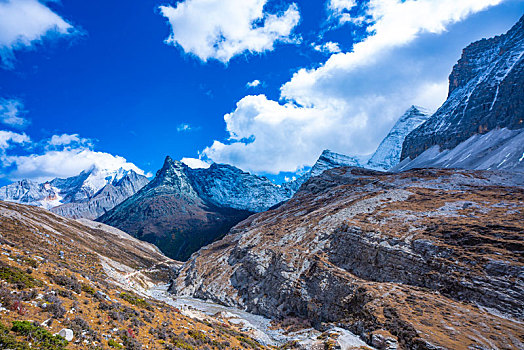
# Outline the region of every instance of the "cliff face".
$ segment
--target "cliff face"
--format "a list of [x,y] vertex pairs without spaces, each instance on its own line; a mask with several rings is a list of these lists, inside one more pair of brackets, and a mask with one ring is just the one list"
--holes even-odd
[[418,170],[396,174],[380,173],[357,168],[338,168],[309,179],[292,199],[276,209],[254,215],[237,226],[221,240],[201,249],[183,267],[170,290],[178,295],[190,295],[244,308],[253,312],[276,318],[301,317],[319,325],[323,322],[336,322],[360,335],[370,343],[375,335],[384,332],[393,335],[404,349],[466,349],[472,346],[487,348],[522,348],[523,285],[520,277],[524,271],[522,259],[524,226],[521,219],[524,194],[522,175],[484,171]]
[[401,160],[408,158],[413,159],[435,145],[444,150],[453,148],[476,134],[484,134],[494,129],[505,128],[512,130],[524,128],[524,16],[518,23],[510,30],[506,34],[489,39],[484,39],[470,45],[463,50],[462,57],[454,67],[449,79],[449,95],[447,100],[430,119],[412,132],[405,139],[401,156]]

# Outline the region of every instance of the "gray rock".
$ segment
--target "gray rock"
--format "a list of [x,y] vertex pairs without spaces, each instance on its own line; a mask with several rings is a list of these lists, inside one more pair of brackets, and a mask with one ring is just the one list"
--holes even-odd
[[62,337],[69,342],[73,340],[74,336],[74,334],[72,330],[67,328],[63,328],[65,329],[60,330],[58,334],[58,335]]

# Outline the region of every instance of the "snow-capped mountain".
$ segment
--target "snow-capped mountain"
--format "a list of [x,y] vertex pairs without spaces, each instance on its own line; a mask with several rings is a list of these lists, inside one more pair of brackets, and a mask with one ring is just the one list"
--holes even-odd
[[[470,45],[463,50],[462,56],[454,67],[449,79],[449,97],[431,118],[408,135],[404,141],[401,160],[408,158],[413,159],[429,150],[436,155],[441,151],[450,150],[472,138],[467,144],[472,145],[481,139],[484,146],[486,141],[495,142],[501,141],[500,137],[479,137],[475,135],[487,135],[490,131],[500,129],[518,130],[524,128],[524,16],[516,25],[505,34],[489,39],[483,39]],[[520,151],[520,159],[524,150],[524,144],[516,151],[515,158]],[[509,156],[502,151],[499,163]],[[428,155],[426,152],[424,164],[430,166]],[[477,168],[475,164],[468,162],[468,166]],[[497,148],[498,144],[492,143],[491,147]],[[435,154],[434,145],[438,148]],[[478,158],[479,163],[484,159]],[[498,135],[498,131],[491,134]],[[439,155],[436,159],[442,159]]]
[[83,218],[94,219],[113,207],[145,185],[148,181],[146,177],[135,173],[133,170],[126,170],[121,168],[116,170],[104,169],[94,167],[75,176],[63,179],[59,178],[41,184],[28,180],[22,180],[0,188],[0,200],[43,207],[61,215],[73,218]]
[[378,170],[387,170],[399,163],[402,150],[402,146],[405,138],[409,133],[426,121],[430,116],[429,111],[419,106],[411,106],[398,120],[388,134],[379,145],[377,149],[366,164],[365,167]]
[[278,186],[266,178],[251,174],[243,171],[231,165],[219,164],[214,163],[207,169],[191,169],[190,176],[196,190],[202,198],[218,206],[222,206],[254,212],[258,212],[266,210],[272,206],[288,199],[294,194],[294,191],[285,186]]
[[324,150],[321,155],[317,161],[311,169],[309,173],[309,177],[313,177],[319,175],[326,170],[338,167],[347,166],[362,167],[361,162],[357,156],[350,156],[337,153],[333,152],[329,150]]
[[94,220],[116,206],[135,193],[148,183],[148,179],[132,170],[127,170],[119,169],[115,171],[96,170],[95,173],[91,173],[80,187],[78,191],[73,191],[68,197],[73,199],[58,206],[51,208],[51,211],[60,215],[71,218],[84,218]]
[[53,186],[48,182],[40,184],[30,180],[21,180],[0,188],[0,200],[33,205],[48,209],[61,204],[62,197],[59,194],[59,189]]

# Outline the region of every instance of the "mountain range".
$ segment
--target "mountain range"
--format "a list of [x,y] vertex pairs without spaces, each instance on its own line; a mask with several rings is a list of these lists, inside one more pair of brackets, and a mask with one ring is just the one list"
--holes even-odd
[[43,183],[38,183],[28,180],[22,180],[0,188],[0,200],[43,207],[61,215],[72,218],[80,218],[95,219],[136,192],[148,182],[146,177],[131,170],[126,170],[122,168],[114,170],[104,169],[95,166],[88,170],[82,172],[77,176],[63,179],[59,178]]

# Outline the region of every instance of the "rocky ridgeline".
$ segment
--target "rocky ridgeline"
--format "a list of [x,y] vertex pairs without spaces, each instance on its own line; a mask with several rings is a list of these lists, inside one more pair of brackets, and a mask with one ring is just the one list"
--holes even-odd
[[405,349],[465,349],[477,346],[485,348],[518,348],[524,345],[522,337],[523,291],[520,276],[524,271],[520,256],[523,250],[522,203],[524,199],[523,178],[520,174],[442,170],[419,170],[396,174],[381,173],[355,168],[340,168],[328,171],[307,181],[293,198],[276,209],[254,215],[234,228],[227,236],[195,253],[180,271],[170,290],[180,296],[189,295],[243,308],[249,311],[278,319],[297,317],[310,321],[318,327],[327,322],[335,322],[359,335],[370,344],[378,333],[392,338]]
[[474,43],[465,48],[461,58],[455,66],[449,78],[449,95],[446,101],[429,120],[409,134],[404,141],[401,159],[409,158],[413,159],[432,147],[437,146],[441,149],[451,149],[477,134],[485,134],[498,128],[506,128],[511,130],[522,129],[524,125],[524,16],[516,25],[505,34],[489,39],[484,39]]

